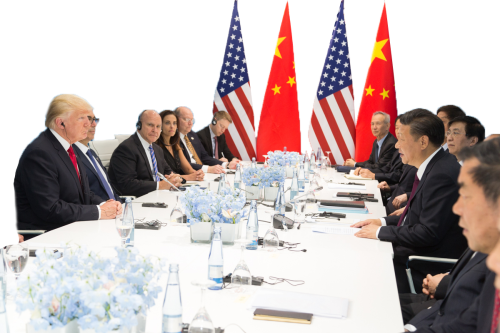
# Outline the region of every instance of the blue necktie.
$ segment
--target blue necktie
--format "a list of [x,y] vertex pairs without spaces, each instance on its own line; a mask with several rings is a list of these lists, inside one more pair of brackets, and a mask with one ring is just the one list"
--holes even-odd
[[102,174],[94,157],[89,148],[86,153],[87,155],[90,159],[105,189],[109,199],[110,199],[114,200],[115,198],[113,193],[107,181],[106,177]]
[[153,147],[151,146],[153,145],[149,145],[149,149],[152,161],[154,173],[154,177],[158,183],[160,180],[158,174],[157,162],[156,159]]

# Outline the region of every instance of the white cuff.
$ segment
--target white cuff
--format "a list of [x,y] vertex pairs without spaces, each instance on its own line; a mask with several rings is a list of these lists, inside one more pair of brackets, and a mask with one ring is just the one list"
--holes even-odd
[[417,328],[410,324],[407,324],[403,327],[410,332],[413,332],[417,331]]
[[[160,189],[159,188],[159,186],[160,182],[158,181],[157,183],[156,190]],[[161,180],[160,179],[160,181],[161,181]]]
[[98,210],[98,221],[101,217],[101,213],[100,206],[101,205],[105,202],[101,203],[101,204],[96,206]]
[[222,169],[226,169],[227,167],[228,162],[227,164],[227,162],[223,162],[221,166],[224,168]]
[[208,173],[208,167],[210,166],[207,165],[203,165],[201,169],[204,173]]
[[381,222],[382,227],[383,226],[386,226],[387,224],[385,218],[379,218]]
[[376,239],[379,240],[379,237],[378,236],[381,228],[380,226],[377,230],[376,235]]

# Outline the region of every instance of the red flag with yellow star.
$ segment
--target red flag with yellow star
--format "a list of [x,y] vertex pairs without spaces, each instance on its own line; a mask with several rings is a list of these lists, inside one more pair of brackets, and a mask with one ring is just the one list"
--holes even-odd
[[374,112],[382,111],[390,115],[391,121],[390,132],[395,136],[393,122],[397,115],[396,94],[389,34],[385,4],[384,5],[375,44],[371,60],[363,93],[356,126],[356,144],[355,161],[364,161],[368,159],[372,149],[373,142],[375,139],[371,131],[371,119]]
[[293,45],[288,3],[287,3],[282,22],[265,95],[260,118],[257,141],[257,160],[264,161],[263,157],[268,151],[281,150],[286,146],[288,151],[301,152],[301,144],[300,125],[297,94]]

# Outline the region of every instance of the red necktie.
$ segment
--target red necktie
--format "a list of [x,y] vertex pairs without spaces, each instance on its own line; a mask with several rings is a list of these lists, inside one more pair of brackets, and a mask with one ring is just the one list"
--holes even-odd
[[500,294],[498,289],[497,288],[495,295],[494,309],[493,314],[491,328],[490,332],[493,333],[495,333],[498,325],[500,312]]
[[413,185],[411,194],[407,204],[398,222],[397,226],[399,227],[402,223],[408,210],[412,200],[417,188],[420,181],[416,173],[415,175],[415,179]]
[[73,164],[79,180],[80,180],[81,183],[80,175],[78,170],[76,156],[72,147],[71,145],[67,151],[71,160]]
[[218,156],[218,145],[217,136],[214,136],[215,146],[215,152],[214,156],[215,154],[214,158],[216,159],[220,158]]

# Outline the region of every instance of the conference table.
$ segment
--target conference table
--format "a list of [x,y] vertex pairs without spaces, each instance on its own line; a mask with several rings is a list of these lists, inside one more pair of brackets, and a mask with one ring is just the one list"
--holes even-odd
[[[391,243],[359,238],[352,235],[331,234],[314,232],[313,229],[325,223],[302,223],[300,229],[294,228],[287,231],[277,229],[278,239],[297,244],[297,251],[305,248],[306,252],[285,250],[270,252],[260,246],[256,251],[245,250],[244,257],[252,275],[263,277],[265,282],[274,282],[271,277],[302,281],[303,285],[293,286],[285,282],[273,285],[249,286],[242,292],[232,287],[216,291],[208,290],[205,295],[205,305],[215,327],[226,328],[225,333],[240,332],[398,332],[404,331],[392,261],[393,255]],[[191,243],[189,226],[181,223],[172,223],[169,218],[179,193],[174,191],[155,191],[133,200],[134,219],[157,220],[168,224],[159,230],[135,229],[135,246],[142,255],[153,255],[165,258],[171,263],[178,263],[183,311],[183,322],[190,323],[200,306],[201,289],[190,282],[206,278],[210,245]],[[332,296],[348,299],[348,313],[346,319],[338,319],[314,316],[311,325],[255,320],[250,305],[253,297],[260,288]],[[120,245],[120,239],[116,231],[114,220],[74,222],[24,242],[30,248],[68,243],[84,246],[104,256],[115,256],[114,248]],[[386,216],[377,181],[356,179],[356,183],[364,183],[367,190],[360,193],[374,193],[378,203],[367,202],[368,214],[347,214],[344,223]],[[153,307],[147,311],[146,333],[161,333],[162,307],[168,272],[159,279],[163,289]],[[321,172],[323,189],[315,194],[317,199],[334,199],[337,190],[328,189],[327,180],[337,183],[348,182],[341,173],[329,169]],[[12,300],[7,301],[7,310],[11,333],[25,332],[30,313],[17,314]],[[224,275],[231,274],[240,258],[239,245],[229,246],[223,245]],[[272,208],[259,204],[258,211],[259,220],[271,221]],[[218,175],[206,174],[200,185],[216,191],[218,184],[213,181]],[[142,208],[142,202],[166,202],[167,208]],[[272,223],[259,222],[259,237],[263,237]],[[245,225],[244,221],[240,225],[241,235],[245,236]],[[234,175],[227,175],[226,179],[232,186]],[[286,179],[285,188],[290,187],[291,179]],[[29,261],[24,273],[29,272],[31,266]],[[294,212],[287,212],[286,216],[293,218]],[[307,210],[318,208],[314,205]]]

